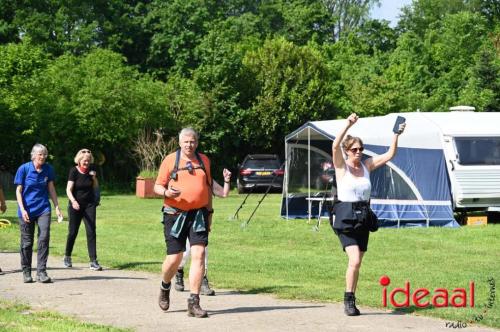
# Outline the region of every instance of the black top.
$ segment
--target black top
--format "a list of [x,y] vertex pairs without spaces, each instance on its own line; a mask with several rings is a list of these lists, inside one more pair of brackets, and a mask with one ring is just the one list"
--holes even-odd
[[83,174],[78,170],[76,166],[72,167],[69,172],[68,181],[73,181],[74,185],[72,191],[72,193],[76,200],[80,205],[85,205],[89,203],[94,202],[94,193],[92,177],[91,173],[95,175],[95,169],[92,164],[89,168],[89,173]]

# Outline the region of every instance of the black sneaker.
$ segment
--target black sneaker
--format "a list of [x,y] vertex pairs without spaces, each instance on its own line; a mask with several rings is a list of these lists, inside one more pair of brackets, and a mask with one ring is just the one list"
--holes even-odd
[[46,271],[42,271],[37,273],[37,282],[44,283],[51,283],[51,278],[47,275]]
[[71,256],[64,256],[63,263],[66,268],[71,268],[72,266],[72,261]]
[[96,271],[102,271],[102,267],[99,264],[97,260],[90,262],[90,269]]
[[215,295],[215,291],[214,290],[210,288],[208,280],[206,276],[204,276],[202,280],[200,292],[200,294],[204,295],[213,296]]
[[175,276],[175,290],[180,292],[184,291],[184,283],[183,278],[184,280],[184,274],[183,270],[178,270]]
[[26,283],[32,283],[33,281],[33,279],[31,275],[31,269],[27,268],[23,269],[23,282]]

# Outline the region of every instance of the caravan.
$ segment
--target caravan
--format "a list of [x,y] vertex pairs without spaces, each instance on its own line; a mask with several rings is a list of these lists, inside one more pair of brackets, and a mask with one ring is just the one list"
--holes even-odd
[[[454,211],[461,218],[469,211],[485,211],[500,207],[500,119],[500,113],[464,111],[462,106],[459,111],[443,112],[421,112],[401,113],[369,118],[361,118],[348,134],[363,138],[365,158],[386,152],[391,141],[393,123],[398,115],[406,117],[406,132],[400,137],[397,155],[388,164],[371,173],[372,187],[371,206],[379,218],[382,226],[419,226],[424,225],[457,226]],[[345,120],[308,122],[287,136],[285,142],[287,159],[282,204],[282,216],[289,218],[305,218],[311,215],[327,215],[326,204],[318,211],[320,204],[311,204],[316,201],[331,201],[335,192],[335,182],[330,180],[330,186],[321,187],[317,185],[322,163],[331,162],[331,144],[336,134],[342,127]]]

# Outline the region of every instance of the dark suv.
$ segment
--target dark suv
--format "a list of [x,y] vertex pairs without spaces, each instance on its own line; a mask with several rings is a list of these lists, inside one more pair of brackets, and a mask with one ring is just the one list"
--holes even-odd
[[247,155],[243,161],[239,166],[238,171],[237,183],[238,193],[243,193],[248,190],[253,190],[257,188],[267,189],[270,185],[272,189],[282,191],[283,183],[284,171],[281,166],[281,163],[277,155],[263,154],[256,154],[252,155]]

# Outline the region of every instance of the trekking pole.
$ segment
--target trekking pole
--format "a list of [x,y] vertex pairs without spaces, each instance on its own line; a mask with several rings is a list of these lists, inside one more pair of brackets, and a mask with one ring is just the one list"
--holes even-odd
[[275,176],[272,181],[270,185],[268,187],[266,191],[262,197],[259,201],[256,207],[255,207],[247,221],[242,223],[241,226],[243,228],[247,227],[251,219],[257,210],[261,203],[267,195],[271,188],[273,183],[276,176]]
[[[266,191],[262,197],[259,201],[256,207],[255,207],[247,221],[242,223],[241,226],[243,228],[247,227],[251,219],[264,199],[267,195],[272,187],[278,175],[276,173],[273,177],[273,178]],[[286,161],[284,161],[280,167],[279,169],[281,169]]]
[[231,219],[232,220],[239,219],[239,215],[238,214],[239,212],[242,208],[246,202],[250,194],[252,194],[253,190],[255,186],[253,187],[251,187],[251,189],[249,193],[247,194],[242,202],[235,212]]

